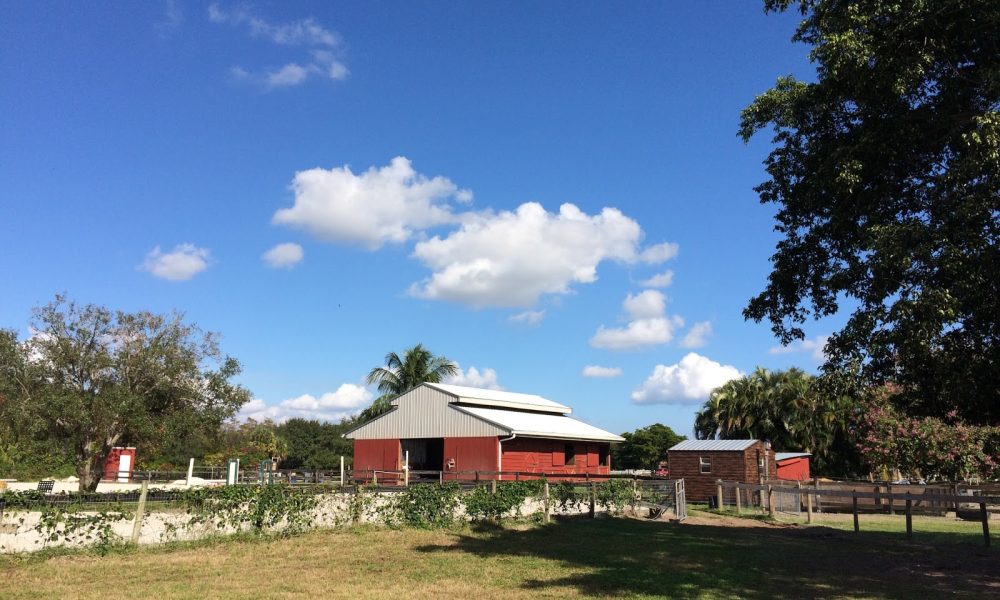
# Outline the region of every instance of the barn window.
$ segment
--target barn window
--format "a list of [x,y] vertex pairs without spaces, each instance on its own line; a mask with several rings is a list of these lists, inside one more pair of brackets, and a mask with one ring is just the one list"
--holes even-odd
[[707,474],[711,473],[711,457],[700,457],[699,460],[700,474]]
[[599,450],[599,466],[608,466],[609,452],[609,446],[601,446]]
[[564,449],[564,465],[575,465],[575,446],[572,444],[565,444]]

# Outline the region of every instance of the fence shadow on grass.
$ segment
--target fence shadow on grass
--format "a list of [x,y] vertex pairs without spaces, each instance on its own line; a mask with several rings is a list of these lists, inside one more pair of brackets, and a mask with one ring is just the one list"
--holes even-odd
[[822,527],[784,528],[655,522],[626,519],[563,519],[549,525],[523,530],[495,527],[478,527],[470,534],[459,534],[454,545],[426,545],[417,548],[422,552],[465,552],[481,557],[532,557],[553,561],[552,567],[539,567],[539,574],[522,584],[524,588],[541,591],[568,586],[586,595],[648,595],[674,598],[704,596],[759,598],[793,598],[870,596],[892,598],[933,597],[943,595],[978,598],[1000,597],[1000,561],[997,553],[967,544],[933,546],[890,538],[888,533],[853,538],[851,533]]

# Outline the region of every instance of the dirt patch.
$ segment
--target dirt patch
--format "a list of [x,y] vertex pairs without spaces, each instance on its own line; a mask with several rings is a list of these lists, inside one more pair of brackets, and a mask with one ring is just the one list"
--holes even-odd
[[752,528],[779,529],[796,528],[795,524],[790,524],[770,522],[756,519],[749,519],[732,516],[714,516],[710,517],[700,516],[691,516],[684,520],[682,524],[689,525],[698,525],[724,527]]

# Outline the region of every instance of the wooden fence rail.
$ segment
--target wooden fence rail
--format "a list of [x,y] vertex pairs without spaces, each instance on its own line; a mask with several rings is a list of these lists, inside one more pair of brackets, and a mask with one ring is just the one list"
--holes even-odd
[[[801,486],[796,487],[755,484],[717,480],[717,498],[719,507],[723,507],[724,489],[745,490],[761,493],[762,499],[766,493],[768,510],[773,518],[776,512],[773,497],[776,490],[780,493],[793,493],[806,496],[807,502],[807,523],[812,523],[813,500],[819,501],[820,497],[850,498],[852,506],[854,532],[860,532],[858,499],[887,499],[893,501],[902,501],[905,505],[907,537],[912,539],[912,514],[913,502],[926,498],[921,494],[873,491],[838,490]],[[989,520],[988,505],[1000,505],[1000,496],[982,496],[947,494],[936,494],[931,494],[935,501],[955,503],[956,508],[962,504],[978,504],[985,546],[990,547]],[[739,506],[739,493],[737,492],[737,506]]]

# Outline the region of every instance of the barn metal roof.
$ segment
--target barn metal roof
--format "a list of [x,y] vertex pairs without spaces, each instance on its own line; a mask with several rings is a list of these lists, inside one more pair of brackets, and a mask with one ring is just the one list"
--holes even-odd
[[570,408],[537,395],[478,388],[436,383],[425,383],[424,385],[455,397],[459,403],[471,405],[502,408],[540,411],[558,414],[568,414],[572,412]]
[[685,440],[675,445],[668,450],[672,451],[742,451],[754,445],[758,441],[753,439],[747,439],[745,440]]
[[491,408],[467,406],[455,406],[456,409],[503,428],[518,436],[619,442],[624,441],[622,437],[564,415],[546,414]]
[[779,452],[775,454],[776,462],[780,462],[786,460],[803,457],[810,457],[812,453],[804,452]]

